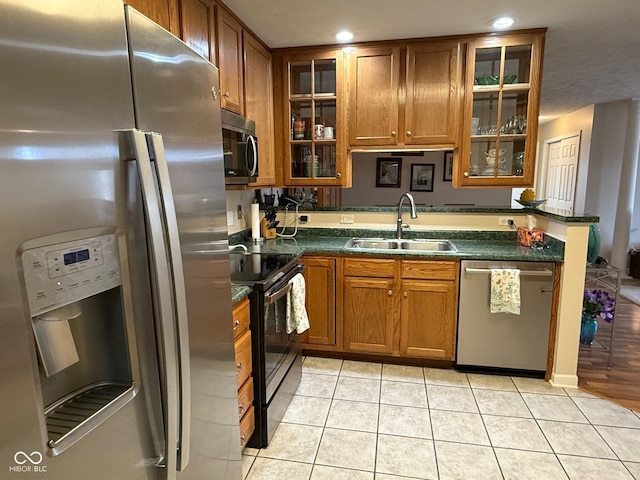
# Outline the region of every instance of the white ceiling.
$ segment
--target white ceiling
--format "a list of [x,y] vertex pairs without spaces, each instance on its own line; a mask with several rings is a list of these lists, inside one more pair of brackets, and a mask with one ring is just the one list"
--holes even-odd
[[505,13],[517,17],[516,29],[547,27],[540,115],[542,122],[592,104],[640,97],[640,0],[365,0],[223,0],[226,5],[271,48],[331,44],[335,43],[334,34],[347,28],[357,33],[354,42],[490,32],[488,21]]

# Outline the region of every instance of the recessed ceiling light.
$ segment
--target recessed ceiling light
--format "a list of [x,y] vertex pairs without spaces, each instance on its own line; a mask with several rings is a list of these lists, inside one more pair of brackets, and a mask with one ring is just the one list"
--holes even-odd
[[511,28],[515,23],[515,19],[510,16],[502,16],[494,19],[489,22],[492,29],[499,30],[505,30]]
[[347,42],[353,39],[354,35],[354,33],[349,31],[342,31],[336,34],[336,38],[338,42]]

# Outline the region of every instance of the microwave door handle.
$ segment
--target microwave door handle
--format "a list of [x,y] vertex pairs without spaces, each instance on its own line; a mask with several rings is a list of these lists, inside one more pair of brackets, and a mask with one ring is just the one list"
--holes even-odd
[[151,133],[146,136],[155,161],[161,202],[163,208],[173,280],[176,321],[177,335],[179,388],[178,393],[180,416],[178,435],[178,449],[177,470],[182,471],[189,462],[191,402],[189,343],[186,292],[179,233],[168,168],[162,136],[157,133]]
[[134,130],[129,132],[140,182],[143,206],[148,230],[148,241],[154,290],[154,303],[156,307],[160,328],[160,356],[163,364],[165,391],[163,403],[166,414],[164,426],[165,432],[165,451],[163,456],[157,464],[166,471],[166,480],[176,480],[177,451],[175,447],[177,440],[177,415],[171,412],[177,412],[177,376],[174,341],[175,337],[171,298],[171,282],[160,209],[157,202],[158,194],[144,132]]
[[257,145],[255,138],[251,135],[248,135],[247,139],[249,144],[250,142],[252,147],[251,149],[253,160],[250,172],[250,176],[252,176],[256,175],[258,166]]

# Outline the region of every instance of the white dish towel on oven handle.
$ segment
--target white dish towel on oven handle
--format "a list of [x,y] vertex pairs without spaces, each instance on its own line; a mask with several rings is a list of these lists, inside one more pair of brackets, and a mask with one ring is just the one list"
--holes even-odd
[[520,292],[520,270],[507,268],[501,269],[491,268],[491,275],[490,300],[490,313],[506,313],[520,315],[520,305],[521,301]]
[[309,329],[310,325],[305,305],[306,287],[305,280],[302,274],[300,272],[290,280],[291,289],[287,297],[286,328],[288,335],[295,330],[298,335]]

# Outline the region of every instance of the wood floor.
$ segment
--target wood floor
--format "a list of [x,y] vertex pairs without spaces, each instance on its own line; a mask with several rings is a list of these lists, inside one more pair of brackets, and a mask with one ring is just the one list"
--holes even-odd
[[[591,347],[581,346],[579,356],[578,367],[579,387],[588,392],[607,399],[640,413],[640,307],[619,296],[615,316],[615,332],[611,362],[611,368],[608,368],[609,353],[595,342]],[[595,339],[600,341],[608,347],[611,326],[605,322],[600,322],[599,329]]]

